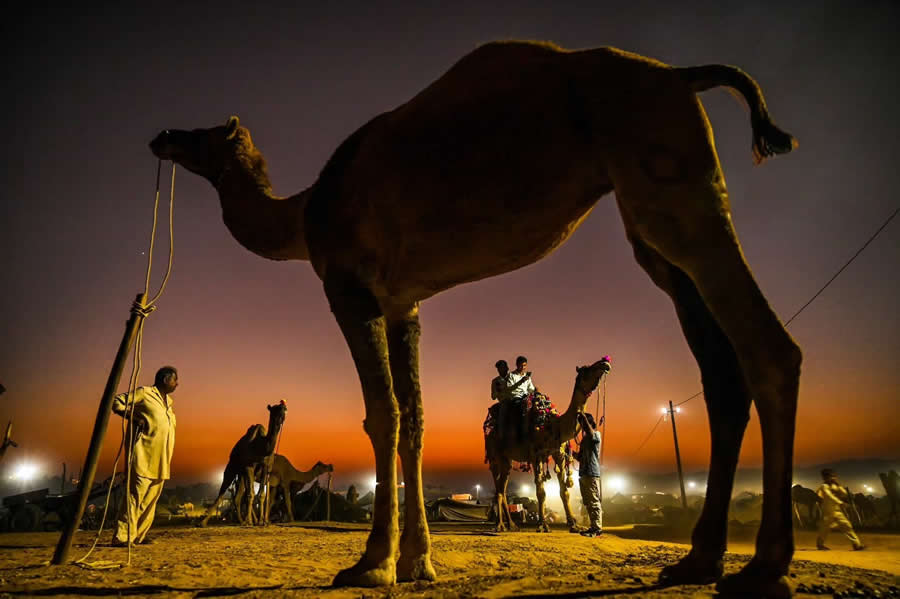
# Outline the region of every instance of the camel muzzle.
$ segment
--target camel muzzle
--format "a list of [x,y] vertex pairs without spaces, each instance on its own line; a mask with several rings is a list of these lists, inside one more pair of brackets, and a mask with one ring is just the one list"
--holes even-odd
[[170,147],[170,142],[171,134],[169,130],[165,130],[160,133],[150,142],[149,146],[153,154],[157,157],[164,160],[172,159],[168,151]]

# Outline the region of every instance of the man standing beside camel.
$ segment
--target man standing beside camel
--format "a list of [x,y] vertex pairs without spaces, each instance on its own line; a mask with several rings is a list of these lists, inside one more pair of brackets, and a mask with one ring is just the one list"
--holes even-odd
[[593,416],[583,412],[578,414],[578,420],[582,429],[582,438],[580,443],[579,462],[579,483],[583,504],[588,514],[590,522],[589,528],[580,533],[584,536],[595,537],[602,534],[602,493],[600,479],[601,473],[599,459],[601,436],[597,430]]
[[130,482],[126,499],[112,542],[112,546],[125,546],[130,542],[134,544],[144,544],[152,542],[147,534],[153,522],[156,507],[166,480],[170,478],[170,464],[174,449],[176,420],[172,407],[171,395],[178,386],[177,370],[171,366],[164,366],[157,371],[154,386],[138,388],[131,399],[127,392],[116,396],[113,406],[113,412],[125,418],[131,418],[135,437],[130,446]]

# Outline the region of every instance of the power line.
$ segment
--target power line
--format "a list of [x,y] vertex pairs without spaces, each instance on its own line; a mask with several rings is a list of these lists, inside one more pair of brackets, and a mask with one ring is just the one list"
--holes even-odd
[[650,438],[657,428],[662,421],[664,416],[660,416],[656,423],[647,436],[637,449],[633,452],[629,458],[637,455]]
[[[898,207],[854,254],[798,311],[785,322],[784,326],[786,327],[801,313],[871,244],[871,243],[886,227],[900,211],[900,207]],[[632,457],[640,451],[655,431],[663,417],[661,416],[650,432],[634,453],[628,457]],[[674,405],[680,406],[702,395],[703,391],[701,391]]]
[[[816,299],[871,243],[900,211],[900,207],[898,207],[860,248],[801,308],[785,322],[784,327],[786,327]],[[694,395],[674,405],[680,406],[703,394],[703,390]]]
[[840,275],[843,270],[853,262],[880,233],[900,211],[900,207],[898,207],[886,220],[879,228],[865,243],[828,281],[823,287],[786,322],[784,326],[787,326],[809,305]]

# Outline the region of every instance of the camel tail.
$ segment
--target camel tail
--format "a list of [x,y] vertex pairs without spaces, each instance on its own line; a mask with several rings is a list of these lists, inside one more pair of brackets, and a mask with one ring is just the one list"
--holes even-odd
[[764,162],[768,157],[778,154],[786,154],[798,146],[797,140],[791,135],[774,124],[768,112],[761,88],[753,78],[739,68],[726,65],[715,64],[695,67],[679,68],[675,70],[696,94],[722,85],[738,92],[747,103],[751,114],[751,122],[753,138],[753,155],[756,165]]

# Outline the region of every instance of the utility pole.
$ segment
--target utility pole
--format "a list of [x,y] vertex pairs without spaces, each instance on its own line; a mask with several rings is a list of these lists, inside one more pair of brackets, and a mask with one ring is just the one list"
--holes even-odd
[[671,401],[669,401],[669,407],[668,412],[671,418],[676,459],[681,493],[682,504],[685,509],[688,507],[683,476],[682,466],[681,461],[676,428],[675,417],[675,410]]
[[66,464],[64,462],[62,465],[62,471],[60,489],[60,493],[61,495],[65,493],[66,468]]

